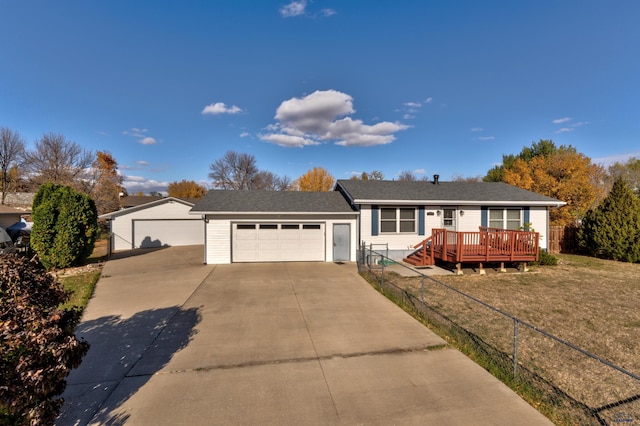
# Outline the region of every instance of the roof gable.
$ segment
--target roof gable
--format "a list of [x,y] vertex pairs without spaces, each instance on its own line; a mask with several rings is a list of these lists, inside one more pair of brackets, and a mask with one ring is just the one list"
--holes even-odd
[[356,213],[342,195],[337,192],[270,191],[266,190],[211,190],[192,208],[191,213],[305,213],[309,214],[318,213]]
[[500,182],[449,182],[411,181],[347,180],[339,180],[336,185],[336,190],[342,192],[353,202],[357,204],[386,202],[399,204],[412,202],[419,203],[462,204],[519,204],[553,206],[562,206],[565,202]]
[[166,197],[135,206],[104,214],[99,216],[100,219],[110,219],[133,212],[157,206],[171,202],[176,202],[191,207],[195,204],[178,198],[172,197]]

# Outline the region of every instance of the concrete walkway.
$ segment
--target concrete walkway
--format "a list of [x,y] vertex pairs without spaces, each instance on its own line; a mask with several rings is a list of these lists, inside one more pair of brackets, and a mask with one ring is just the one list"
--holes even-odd
[[213,266],[201,265],[202,247],[176,247],[108,261],[78,332],[93,345],[83,363],[69,378],[60,425],[89,424],[191,425],[195,424],[280,425],[370,424],[523,425],[552,424],[486,371],[452,348],[443,348],[443,341],[378,293],[358,275],[355,264],[311,263],[238,264]]

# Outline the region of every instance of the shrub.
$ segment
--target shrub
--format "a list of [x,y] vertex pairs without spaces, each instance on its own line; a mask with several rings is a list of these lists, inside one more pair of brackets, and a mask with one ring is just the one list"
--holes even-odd
[[91,255],[98,231],[97,218],[97,211],[94,202],[87,196],[77,192],[70,187],[48,183],[42,186],[34,198],[32,210],[34,223],[31,238],[31,244],[45,268],[64,268],[81,264]]
[[541,265],[552,266],[556,266],[558,263],[558,258],[547,251],[543,249],[542,249],[540,250],[539,251],[539,257],[538,264]]
[[58,415],[63,402],[60,397],[66,386],[66,378],[71,369],[78,366],[89,347],[88,343],[76,339],[73,332],[82,314],[78,308],[61,310],[57,307],[66,301],[70,295],[42,267],[22,257],[12,254],[0,256],[0,353],[0,424],[52,424]]
[[634,262],[640,262],[640,200],[620,177],[615,182],[608,196],[595,209],[589,210],[582,221],[582,225],[578,232],[578,238],[581,249],[594,256],[615,260]]

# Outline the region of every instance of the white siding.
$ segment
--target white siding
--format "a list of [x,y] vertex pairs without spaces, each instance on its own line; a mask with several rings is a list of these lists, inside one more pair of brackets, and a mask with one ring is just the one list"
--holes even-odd
[[[443,206],[425,206],[425,236],[420,235],[416,232],[411,234],[387,234],[379,232],[377,236],[371,235],[372,227],[372,211],[370,205],[362,205],[360,212],[360,244],[363,240],[367,245],[373,244],[375,250],[377,245],[388,244],[389,251],[398,251],[407,250],[431,235],[433,228],[443,228],[442,215],[438,216],[437,211],[442,211]],[[456,207],[456,230],[463,232],[477,232],[482,223],[482,210],[480,206],[466,206],[462,205]],[[548,216],[546,207],[530,207],[530,220],[535,230],[540,233],[540,248],[547,248],[548,225],[547,220]],[[463,215],[459,215],[461,211],[465,211]],[[445,206],[450,209],[454,206]],[[378,246],[379,251],[381,246]]]
[[[368,245],[373,243],[374,247],[379,244],[388,244],[389,250],[409,250],[414,246],[431,235],[431,229],[441,227],[441,217],[436,215],[437,208],[429,206],[425,207],[425,235],[419,235],[417,221],[418,217],[416,214],[416,232],[412,233],[380,233],[376,236],[371,235],[372,227],[372,211],[370,205],[363,205],[360,212],[361,216],[360,237],[361,242],[363,241]],[[433,215],[429,215],[430,211]]]
[[206,264],[226,264],[232,262],[232,229],[234,223],[307,223],[323,223],[325,244],[324,261],[333,262],[333,224],[349,224],[351,233],[350,244],[350,261],[356,261],[357,239],[357,221],[355,216],[315,215],[298,216],[280,215],[265,215],[236,215],[223,217],[207,216],[206,226],[205,259]]
[[205,263],[210,264],[227,264],[231,263],[231,220],[208,220],[206,223],[206,244],[205,242],[206,254]]
[[[458,211],[459,219],[459,225],[457,230],[463,232],[478,232],[482,222],[481,213],[482,215],[480,206],[460,206]],[[460,211],[464,211],[464,215],[460,216]]]

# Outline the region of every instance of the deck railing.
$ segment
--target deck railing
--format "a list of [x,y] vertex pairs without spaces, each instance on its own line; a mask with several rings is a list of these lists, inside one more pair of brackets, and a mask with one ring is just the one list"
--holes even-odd
[[477,232],[469,232],[451,231],[444,229],[432,229],[432,241],[435,257],[444,260],[454,262],[469,262],[482,261],[486,262],[497,261],[538,261],[539,232],[521,231],[492,228],[482,228]]

